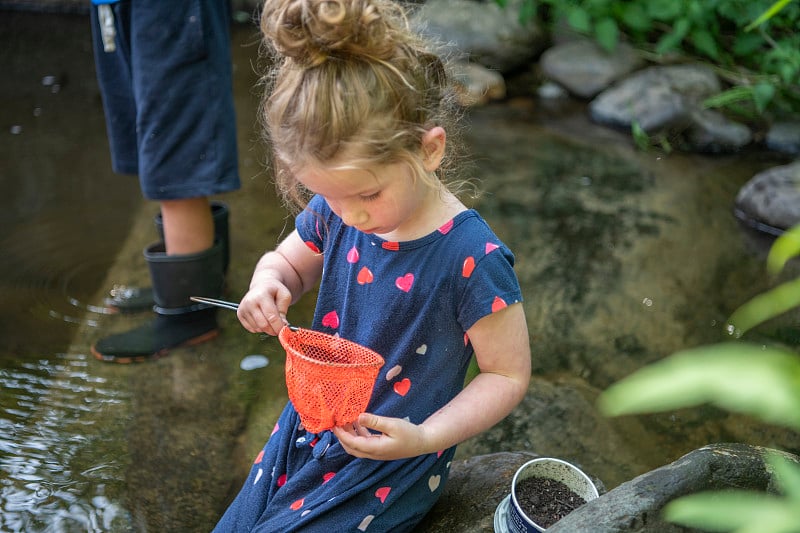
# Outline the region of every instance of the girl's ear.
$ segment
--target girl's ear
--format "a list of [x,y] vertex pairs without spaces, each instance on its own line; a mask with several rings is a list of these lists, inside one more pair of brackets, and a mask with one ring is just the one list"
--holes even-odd
[[427,172],[433,172],[438,169],[444,156],[446,141],[446,133],[443,127],[437,126],[427,131],[422,138],[423,162],[423,166]]

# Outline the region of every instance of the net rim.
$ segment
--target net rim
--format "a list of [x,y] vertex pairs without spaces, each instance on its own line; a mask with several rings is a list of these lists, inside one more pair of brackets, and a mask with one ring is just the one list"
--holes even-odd
[[[382,356],[373,350],[357,343],[353,341],[314,330],[305,328],[296,328],[292,330],[286,327],[279,334],[279,338],[287,354],[314,365],[324,365],[333,367],[353,369],[379,369],[386,363]],[[352,344],[359,348],[359,352],[369,357],[371,361],[361,362],[344,363],[331,361],[325,361],[308,356],[288,344],[287,336],[296,333],[303,333],[320,338],[325,338],[329,337],[334,338],[338,341]],[[318,347],[308,343],[304,344],[316,348]],[[284,333],[285,329],[289,333]]]

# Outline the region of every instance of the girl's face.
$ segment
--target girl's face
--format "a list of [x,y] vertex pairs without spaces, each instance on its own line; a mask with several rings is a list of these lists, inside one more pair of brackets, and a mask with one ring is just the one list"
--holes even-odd
[[368,234],[375,234],[385,239],[397,241],[414,239],[426,234],[428,230],[424,227],[428,212],[434,204],[437,190],[428,184],[426,180],[417,178],[408,163],[397,163],[367,168],[330,168],[310,167],[302,169],[294,175],[308,190],[323,197],[334,212],[348,225]]

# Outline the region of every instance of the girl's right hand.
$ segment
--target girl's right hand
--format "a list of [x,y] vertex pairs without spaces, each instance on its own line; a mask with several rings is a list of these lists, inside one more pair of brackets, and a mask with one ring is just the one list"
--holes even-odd
[[284,325],[288,325],[286,318],[287,311],[292,301],[292,295],[289,289],[275,277],[265,276],[261,280],[252,284],[250,289],[241,301],[237,313],[239,319],[244,328],[253,333],[261,332],[276,336]]

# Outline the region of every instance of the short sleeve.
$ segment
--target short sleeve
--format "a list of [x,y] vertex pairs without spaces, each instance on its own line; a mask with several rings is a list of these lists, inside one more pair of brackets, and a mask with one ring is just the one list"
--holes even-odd
[[483,256],[476,260],[464,287],[458,307],[458,319],[465,332],[479,320],[490,314],[501,310],[508,306],[522,301],[522,293],[516,274],[513,269],[514,261],[513,253],[503,245],[488,247]]
[[301,238],[310,249],[316,253],[323,253],[325,248],[325,242],[330,229],[333,214],[323,197],[317,195],[313,197],[306,207],[295,219],[295,226]]

